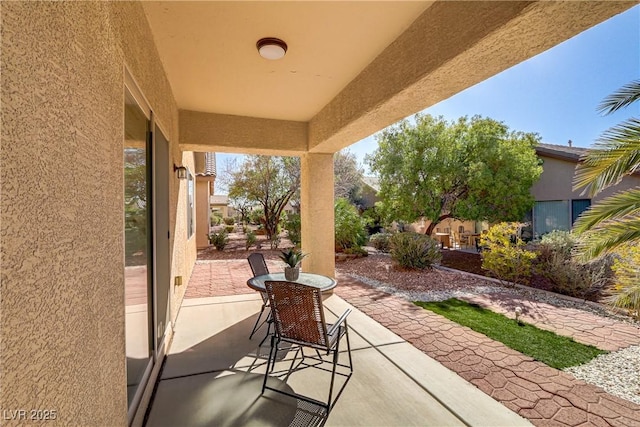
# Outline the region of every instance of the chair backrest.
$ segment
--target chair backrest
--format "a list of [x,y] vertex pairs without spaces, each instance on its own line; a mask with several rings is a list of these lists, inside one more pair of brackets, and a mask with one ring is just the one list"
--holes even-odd
[[322,347],[329,347],[329,340],[327,334],[327,327],[324,316],[321,291],[317,288],[299,283],[284,281],[266,281],[265,286],[270,302],[276,332],[281,339],[297,343],[306,344]]
[[269,274],[269,271],[265,261],[264,256],[260,253],[253,253],[249,255],[248,260],[250,266],[253,273],[254,277]]

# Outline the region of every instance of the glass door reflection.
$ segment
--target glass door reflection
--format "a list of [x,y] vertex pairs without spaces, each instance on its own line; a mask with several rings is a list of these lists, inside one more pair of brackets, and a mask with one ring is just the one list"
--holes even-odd
[[150,324],[151,256],[151,239],[150,202],[149,119],[127,90],[125,97],[124,191],[125,256],[125,309],[128,404],[130,409],[144,387],[152,362],[151,356],[152,340]]

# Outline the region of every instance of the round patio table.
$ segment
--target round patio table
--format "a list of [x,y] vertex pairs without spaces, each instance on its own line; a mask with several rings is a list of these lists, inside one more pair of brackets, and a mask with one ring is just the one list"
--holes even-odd
[[[336,280],[330,277],[318,274],[310,273],[300,272],[298,279],[293,282],[315,287],[320,289],[323,292],[329,291],[336,287],[337,283]],[[257,276],[252,278],[247,281],[247,285],[253,289],[260,292],[266,292],[265,281],[286,281],[283,271],[278,273],[273,273]]]

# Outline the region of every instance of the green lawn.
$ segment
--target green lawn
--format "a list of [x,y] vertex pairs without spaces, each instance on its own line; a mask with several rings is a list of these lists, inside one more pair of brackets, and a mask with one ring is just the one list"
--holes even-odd
[[592,346],[579,343],[571,338],[560,336],[552,332],[542,330],[532,325],[520,323],[503,315],[457,299],[452,298],[441,302],[413,302],[417,305],[441,315],[453,321],[485,335],[494,340],[501,342],[507,346],[557,369],[584,364],[599,355],[607,352]]

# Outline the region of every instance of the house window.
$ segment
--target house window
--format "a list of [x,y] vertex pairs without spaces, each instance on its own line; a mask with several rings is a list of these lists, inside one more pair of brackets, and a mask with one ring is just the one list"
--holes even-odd
[[563,200],[561,201],[540,201],[535,203],[534,210],[534,232],[537,236],[541,236],[555,230],[560,230],[569,231],[571,225],[570,221],[569,200]]
[[188,188],[187,207],[187,224],[188,238],[191,238],[195,232],[194,218],[195,217],[194,212],[195,184],[194,177],[188,169],[187,171]]
[[572,219],[572,226],[583,211],[590,207],[591,203],[591,199],[577,199],[572,201],[572,207],[571,211]]

